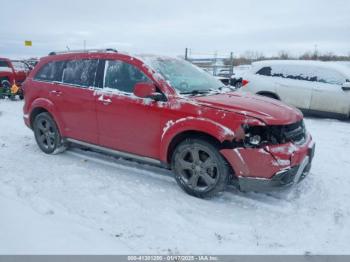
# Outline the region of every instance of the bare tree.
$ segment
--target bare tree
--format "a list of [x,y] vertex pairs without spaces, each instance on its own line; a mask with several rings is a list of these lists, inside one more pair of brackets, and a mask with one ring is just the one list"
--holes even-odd
[[290,56],[288,52],[284,50],[280,50],[282,51],[279,51],[278,56],[279,59],[286,60],[290,58]]

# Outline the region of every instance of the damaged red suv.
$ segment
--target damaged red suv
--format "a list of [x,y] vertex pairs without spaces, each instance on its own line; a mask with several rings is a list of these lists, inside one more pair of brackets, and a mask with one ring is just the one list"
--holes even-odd
[[315,146],[310,134],[305,129],[302,113],[298,110],[275,100],[259,96],[242,94],[225,86],[221,82],[195,66],[180,59],[156,56],[141,56],[135,57],[112,50],[92,50],[63,53],[53,53],[43,58],[30,74],[25,83],[24,121],[34,132],[37,143],[41,150],[48,154],[61,152],[70,145],[75,144],[116,155],[162,166],[173,170],[176,180],[181,188],[190,194],[199,197],[207,197],[224,190],[228,183],[236,184],[242,191],[266,191],[289,186],[300,181],[309,173]]

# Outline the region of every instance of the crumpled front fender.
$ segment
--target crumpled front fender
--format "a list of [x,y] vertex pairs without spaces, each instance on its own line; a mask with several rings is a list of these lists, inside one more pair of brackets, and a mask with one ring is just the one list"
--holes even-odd
[[171,120],[166,123],[163,129],[161,139],[161,143],[160,154],[162,162],[167,162],[168,149],[171,142],[176,136],[184,132],[189,131],[196,131],[204,133],[214,137],[221,142],[228,141],[232,141],[236,135],[234,131],[225,126],[210,119],[205,118],[187,117],[185,118],[181,118],[175,121]]

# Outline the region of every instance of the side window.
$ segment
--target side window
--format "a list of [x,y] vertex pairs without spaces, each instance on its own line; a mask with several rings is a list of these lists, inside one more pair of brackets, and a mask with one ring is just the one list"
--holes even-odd
[[289,65],[283,65],[279,66],[279,72],[280,76],[284,78],[296,80],[300,80],[309,81],[308,70],[307,68],[301,65],[295,65],[291,64]]
[[57,61],[55,62],[51,62],[44,65],[38,72],[35,76],[34,78],[35,80],[48,81],[61,81],[62,79],[62,73],[65,62],[63,61]]
[[313,73],[312,70],[310,72],[310,67],[296,64],[292,64],[284,65],[283,64],[279,65],[272,65],[271,76],[276,77],[295,80],[312,81],[316,81]]
[[1,60],[0,61],[0,67],[9,68],[10,68],[10,67],[7,61]]
[[71,60],[66,62],[66,65],[63,71],[62,82],[65,83],[84,87],[93,86],[94,84],[96,73],[98,63],[98,59],[83,59],[81,60]]
[[144,73],[134,66],[130,64],[126,63],[122,61],[112,60],[107,60],[105,64],[105,70],[103,83],[103,87],[106,88],[116,89],[120,91],[128,93],[132,93],[134,88],[135,84],[139,82],[148,82],[150,81]]
[[317,77],[317,81],[322,83],[338,85],[342,85],[345,81],[346,83],[346,77],[343,76],[343,75],[336,71],[332,69],[321,68],[317,68],[315,74],[316,72]]
[[255,73],[257,74],[267,76],[271,76],[271,69],[272,71],[271,67],[264,67],[262,68]]
[[53,80],[55,81],[62,82],[62,80],[63,70],[66,63],[66,61],[56,61],[58,62],[54,62],[54,78]]
[[36,80],[41,80],[48,81],[52,79],[53,78],[52,74],[53,70],[53,63],[47,63],[38,71],[34,78]]

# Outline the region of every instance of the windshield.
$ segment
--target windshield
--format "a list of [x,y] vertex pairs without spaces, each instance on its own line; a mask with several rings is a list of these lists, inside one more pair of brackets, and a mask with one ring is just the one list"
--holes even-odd
[[179,92],[184,94],[197,93],[203,93],[208,92],[214,90],[220,90],[223,86],[222,82],[218,80],[203,70],[187,61],[181,59],[157,57],[150,57],[146,56],[141,58],[157,72],[163,76],[170,84],[174,88]]
[[15,70],[18,71],[27,71],[28,69],[27,65],[23,62],[19,61],[12,61],[12,64]]

